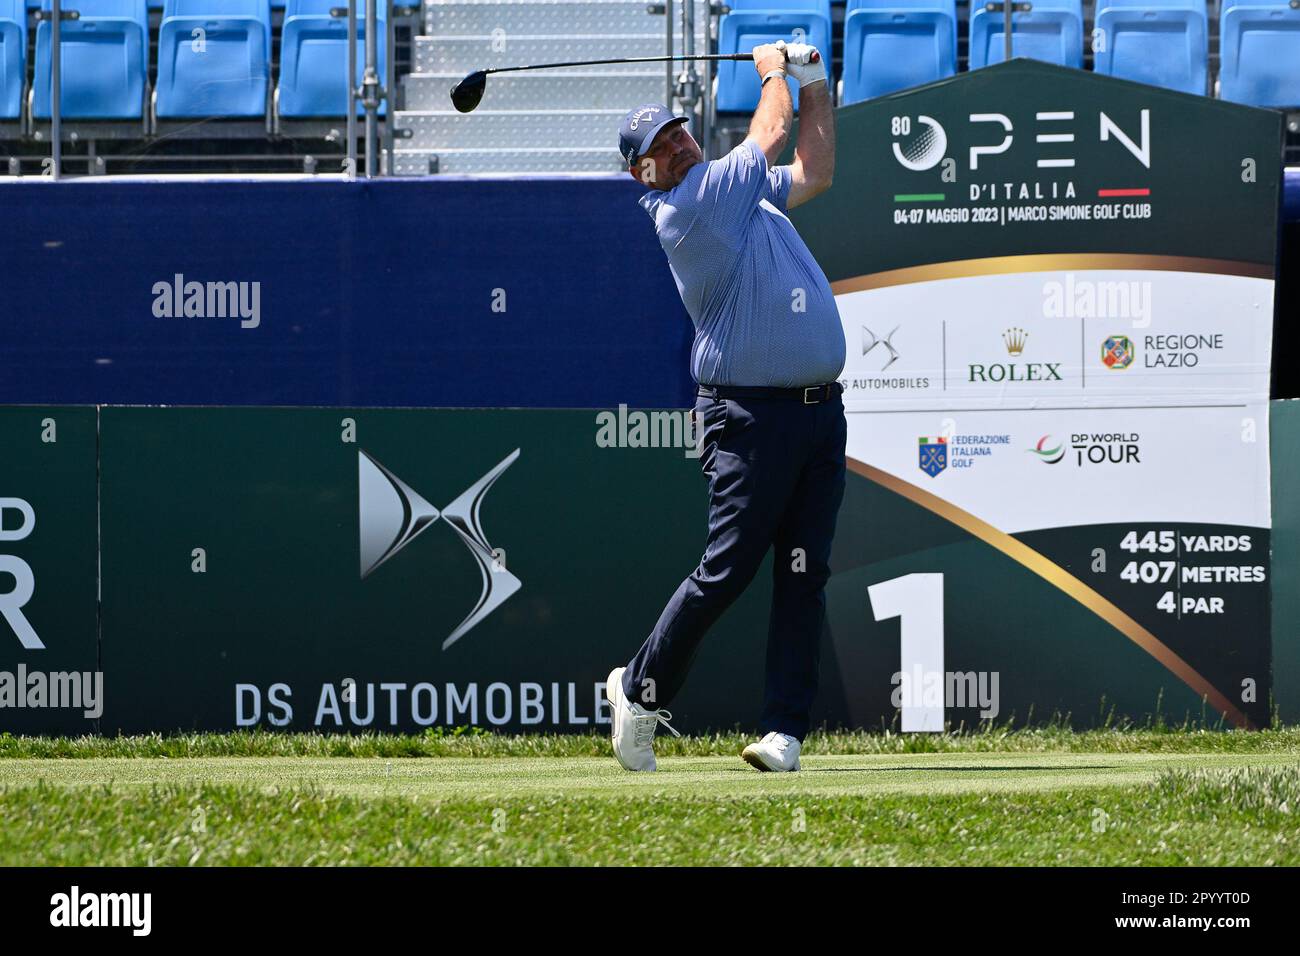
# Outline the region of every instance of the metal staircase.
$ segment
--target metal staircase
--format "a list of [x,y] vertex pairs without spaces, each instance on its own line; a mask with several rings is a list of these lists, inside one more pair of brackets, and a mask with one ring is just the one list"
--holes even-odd
[[[394,169],[398,175],[427,175],[431,173],[530,173],[617,172],[624,168],[616,146],[618,122],[629,109],[646,102],[668,102],[681,64],[626,64],[516,73],[490,77],[483,104],[471,114],[460,114],[450,105],[449,89],[471,71],[493,67],[604,58],[666,55],[670,51],[669,20],[664,3],[628,0],[424,0],[423,34],[415,38],[414,71],[405,81],[404,108],[395,114]],[[695,50],[707,52],[710,17],[707,0],[695,0]],[[680,4],[672,4],[672,51],[680,55],[683,48]]]

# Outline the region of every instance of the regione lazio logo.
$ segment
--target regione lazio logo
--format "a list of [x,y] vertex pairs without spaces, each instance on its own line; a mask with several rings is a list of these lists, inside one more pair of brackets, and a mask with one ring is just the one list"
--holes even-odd
[[1129,338],[1124,336],[1110,336],[1104,342],[1102,348],[1102,363],[1111,369],[1127,369],[1131,364],[1135,355],[1133,345]]
[[465,618],[443,642],[442,649],[446,649],[483,620],[521,588],[522,582],[507,570],[485,536],[480,521],[480,508],[489,489],[519,456],[521,450],[516,449],[440,511],[366,451],[358,451],[360,573],[362,581],[392,558],[426,529],[441,519],[447,523],[460,537],[478,566],[482,580],[482,589],[478,600]]
[[939,437],[932,440],[927,437],[919,437],[919,468],[930,476],[935,477],[947,468],[947,443],[945,437]]

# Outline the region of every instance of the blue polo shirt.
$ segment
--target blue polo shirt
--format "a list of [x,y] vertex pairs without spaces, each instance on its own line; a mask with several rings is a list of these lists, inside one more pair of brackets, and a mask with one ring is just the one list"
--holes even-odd
[[681,183],[670,191],[650,190],[639,201],[652,218],[680,295],[696,329],[690,370],[700,384],[745,386],[796,387],[837,380],[845,361],[845,340],[835,300],[825,275],[786,215],[786,202],[791,186],[791,168],[783,165],[769,170],[766,157],[757,144],[747,139],[724,157],[693,166]]

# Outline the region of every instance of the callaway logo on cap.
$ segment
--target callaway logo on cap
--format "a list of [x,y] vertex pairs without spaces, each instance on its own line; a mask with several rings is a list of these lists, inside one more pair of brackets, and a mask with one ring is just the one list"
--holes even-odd
[[627,163],[631,164],[646,150],[660,130],[675,122],[689,122],[689,117],[675,115],[665,106],[658,104],[646,104],[631,111],[623,118],[619,135],[619,151]]

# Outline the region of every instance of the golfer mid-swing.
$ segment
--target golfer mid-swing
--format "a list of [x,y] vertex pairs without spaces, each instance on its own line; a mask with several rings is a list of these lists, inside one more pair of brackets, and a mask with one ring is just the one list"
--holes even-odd
[[[620,149],[632,175],[651,188],[639,201],[649,213],[695,331],[691,370],[699,386],[694,415],[702,434],[701,466],[709,482],[708,538],[699,566],[679,585],[647,640],[629,663],[610,672],[606,692],[611,703],[613,750],[628,770],[654,770],[653,733],[672,718],[663,708],[678,693],[705,632],[747,587],[769,549],[774,548],[774,585],[768,638],[762,739],[746,748],[742,757],[761,770],[796,771],[816,689],[832,537],[844,489],[846,424],[837,381],[846,356],[843,329],[829,283],[785,213],[830,187],[834,168],[833,115],[823,62],[812,46],[778,43],[753,49],[763,89],[745,141],[721,159],[705,163],[700,148],[678,117],[662,106],[648,105],[628,113],[620,132]],[[786,72],[800,85],[800,128],[793,164],[769,168],[786,146],[792,126],[792,103]]]

